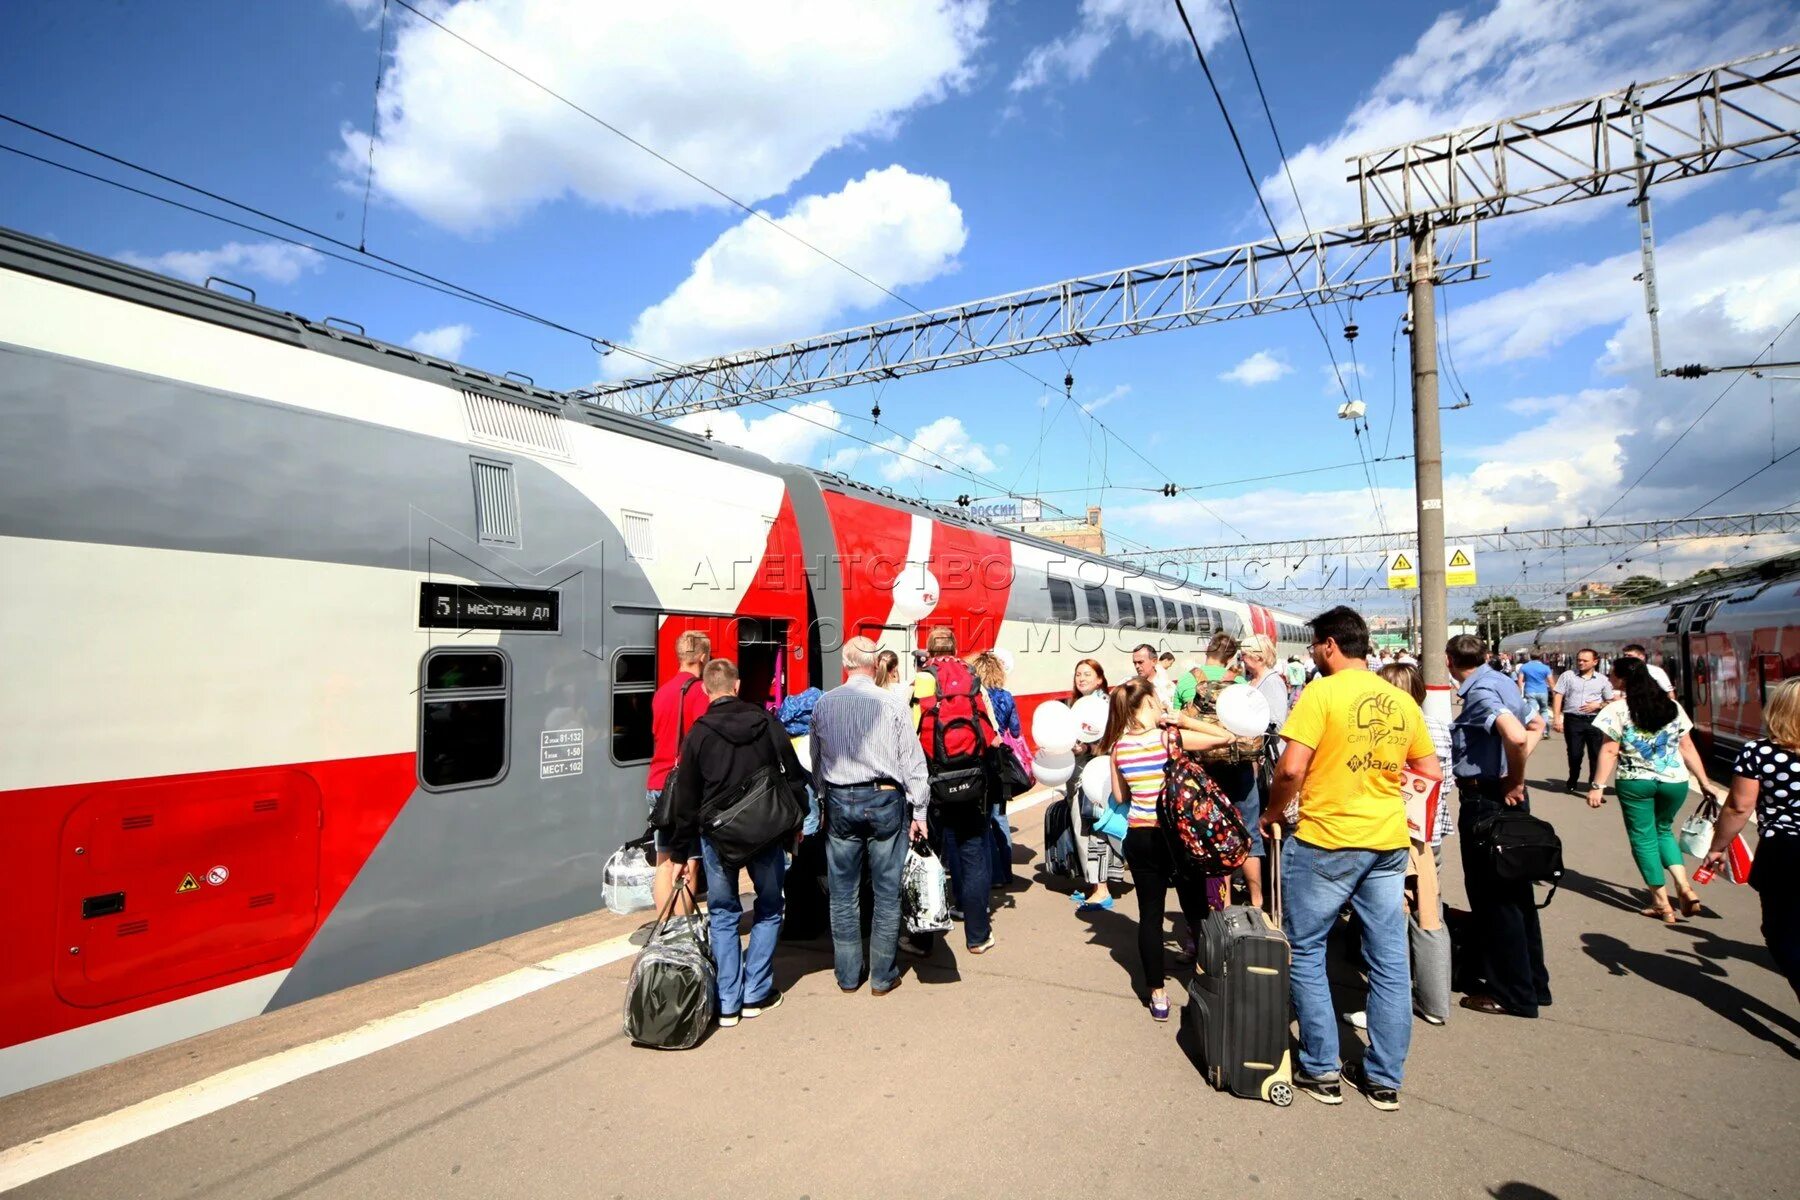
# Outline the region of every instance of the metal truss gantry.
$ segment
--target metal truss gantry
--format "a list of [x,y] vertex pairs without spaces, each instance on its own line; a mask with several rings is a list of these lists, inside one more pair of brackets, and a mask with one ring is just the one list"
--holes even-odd
[[[664,418],[903,377],[937,369],[1300,308],[1305,304],[1361,299],[1375,294],[1406,291],[1410,251],[1400,235],[1371,236],[1349,227],[1264,240],[1055,283],[757,350],[730,354],[641,379],[583,389],[573,396],[639,415]],[[1439,235],[1440,282],[1462,282],[1479,277],[1478,239],[1473,226],[1455,236]]]
[[[1786,511],[1630,521],[1447,535],[1446,541],[1473,546],[1477,552],[1556,550],[1788,533],[1800,530],[1800,509]],[[1179,564],[1260,561],[1288,561],[1317,556],[1354,556],[1416,549],[1416,532],[1399,532],[1250,543],[1230,543],[1115,553],[1114,557],[1142,564]]]
[[1351,159],[1363,220],[1354,226],[1286,236],[1094,275],[674,368],[648,378],[603,384],[574,393],[579,399],[658,419],[782,398],[996,359],[1405,289],[1413,258],[1406,240],[1424,230],[1458,229],[1467,237],[1436,245],[1435,282],[1467,281],[1479,272],[1475,221],[1625,191],[1800,154],[1800,100],[1777,86],[1800,75],[1800,46],[1788,46],[1705,69],[1375,151]]
[[[1362,154],[1350,160],[1361,200],[1362,226],[1372,237],[1428,225],[1460,224],[1668,182],[1800,154],[1800,97],[1776,85],[1800,77],[1800,45],[1791,45],[1701,70],[1628,86],[1609,93]],[[1637,157],[1635,121],[1643,125],[1644,157]]]

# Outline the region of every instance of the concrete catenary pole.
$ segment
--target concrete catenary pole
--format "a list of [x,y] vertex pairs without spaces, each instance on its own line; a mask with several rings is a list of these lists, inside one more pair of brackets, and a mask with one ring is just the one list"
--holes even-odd
[[1410,334],[1418,543],[1418,568],[1422,666],[1428,688],[1448,688],[1450,682],[1443,654],[1448,628],[1437,348],[1435,324],[1435,271],[1433,233],[1423,223],[1413,232],[1411,282],[1412,329]]

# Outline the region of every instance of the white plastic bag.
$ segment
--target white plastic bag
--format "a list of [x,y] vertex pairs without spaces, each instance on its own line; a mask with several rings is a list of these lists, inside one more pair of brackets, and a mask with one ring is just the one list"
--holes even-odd
[[608,909],[616,914],[627,915],[654,907],[653,888],[655,869],[649,862],[642,846],[629,844],[616,851],[605,864],[603,874],[603,902]]
[[903,924],[908,933],[919,934],[949,931],[952,927],[948,874],[941,860],[926,843],[919,842],[910,847],[903,868],[901,895]]

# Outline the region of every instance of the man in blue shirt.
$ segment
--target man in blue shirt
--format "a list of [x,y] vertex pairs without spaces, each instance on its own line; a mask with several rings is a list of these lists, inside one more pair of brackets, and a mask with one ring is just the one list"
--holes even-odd
[[1474,958],[1482,983],[1460,1001],[1463,1008],[1489,1014],[1536,1018],[1539,1008],[1551,1002],[1539,920],[1531,882],[1500,880],[1488,858],[1481,828],[1489,818],[1509,807],[1530,811],[1524,781],[1527,758],[1543,734],[1544,717],[1523,697],[1513,679],[1487,664],[1484,643],[1472,634],[1451,638],[1445,649],[1449,672],[1457,682],[1462,708],[1452,724],[1453,778],[1459,791],[1459,816],[1465,884],[1475,935]]
[[1515,679],[1526,700],[1532,703],[1547,723],[1550,718],[1552,708],[1550,698],[1551,669],[1532,652],[1524,652]]

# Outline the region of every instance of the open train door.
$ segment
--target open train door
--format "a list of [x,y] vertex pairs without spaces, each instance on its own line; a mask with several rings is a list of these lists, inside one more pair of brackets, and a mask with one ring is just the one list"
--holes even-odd
[[917,645],[917,625],[879,625],[871,623],[865,623],[857,629],[858,634],[874,640],[880,649],[893,651],[899,659],[899,678],[909,684],[917,671],[913,652]]

